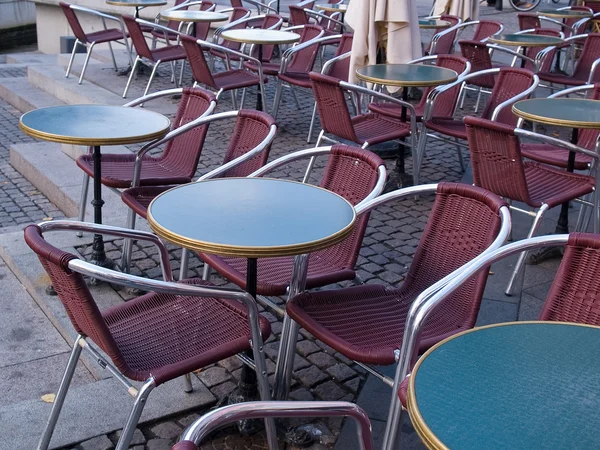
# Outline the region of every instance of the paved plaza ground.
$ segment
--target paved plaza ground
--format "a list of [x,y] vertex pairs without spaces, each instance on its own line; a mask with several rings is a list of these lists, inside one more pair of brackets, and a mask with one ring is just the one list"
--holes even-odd
[[[74,217],[82,174],[69,157],[82,149],[61,148],[55,144],[37,143],[19,130],[18,120],[23,111],[47,104],[58,104],[77,97],[75,92],[94,100],[118,105],[126,78],[116,76],[100,51],[89,67],[83,86],[77,86],[76,77],[61,78],[66,59],[31,53],[0,56],[0,274],[4,295],[0,297],[0,389],[0,449],[32,448],[40,435],[51,406],[45,400],[57,390],[73,332],[57,298],[44,295],[47,279],[30,251],[22,244],[22,226],[51,218]],[[291,398],[295,400],[343,400],[356,402],[367,411],[372,420],[376,446],[381,441],[391,390],[342,355],[301,330],[295,362]],[[238,383],[242,363],[232,357],[194,374],[194,395],[183,394],[176,380],[150,396],[149,405],[155,400],[158,406],[148,412],[136,433],[131,447],[137,450],[168,449],[188,424],[212,407],[222,404]],[[409,267],[432,204],[431,196],[395,202],[372,212],[358,262],[358,273],[363,282],[398,286]],[[110,450],[119,436],[113,423],[126,415],[131,399],[113,396],[114,381],[89,360],[78,366],[73,386],[74,392],[67,399],[64,417],[60,418],[54,443],[64,449]],[[514,297],[505,297],[503,290],[515,261],[514,257],[492,267],[477,324],[537,318],[559,259],[528,267]],[[299,110],[288,93],[278,116],[278,131],[269,160],[313,145],[306,142],[313,98],[310,92],[298,92]],[[469,181],[469,175],[462,172],[454,148],[431,143],[421,175],[423,184],[441,181]],[[312,421],[319,434],[311,449],[355,449],[351,425],[338,419]],[[198,170],[198,176],[220,164],[233,124],[219,123],[210,126]],[[230,427],[203,444],[202,449],[264,449],[263,434],[241,437]],[[133,251],[133,273],[153,278],[161,277],[157,256],[150,246],[138,244]],[[274,332],[265,345],[269,375],[274,371],[282,320],[275,314],[264,310]],[[127,290],[104,285],[91,290],[107,306],[133,297]],[[124,226],[126,210],[117,197],[107,192],[107,223]],[[514,10],[499,12],[482,4],[481,16],[503,22],[508,32],[518,29]],[[86,258],[91,253],[90,239],[70,238],[59,241],[66,247]],[[406,448],[424,448],[405,416],[402,438]],[[294,163],[275,172],[275,176],[297,180],[302,178],[302,164]],[[514,219],[514,239],[524,238],[531,220],[518,215]],[[168,68],[160,71],[152,90],[170,88]],[[147,71],[134,82],[129,98],[140,96],[148,76]],[[106,245],[109,258],[120,259],[121,241],[109,240]],[[554,230],[557,210],[542,221],[541,234]],[[181,250],[169,245],[173,270],[179,270]],[[177,100],[169,99],[160,104],[161,112],[172,116]],[[190,275],[201,276],[202,264],[198,258],[192,258]],[[224,95],[216,111],[231,110],[230,96]],[[319,160],[311,181],[317,183],[325,162]],[[474,99],[468,98],[463,114],[471,113]],[[420,2],[419,14],[426,14],[431,5]],[[274,83],[269,82],[266,96],[272,101]],[[227,282],[213,274],[213,283],[226,286]],[[393,170],[394,160],[386,159],[387,170]],[[27,445],[21,446],[11,439],[26,439]],[[129,146],[119,151],[135,151],[140,146]],[[573,226],[577,210],[573,208],[570,217]],[[380,369],[392,375],[393,367]],[[185,81],[190,84],[190,73],[186,73]],[[407,159],[407,170],[411,169],[411,159]],[[271,299],[281,305],[282,299]],[[39,169],[47,162],[46,171]]]

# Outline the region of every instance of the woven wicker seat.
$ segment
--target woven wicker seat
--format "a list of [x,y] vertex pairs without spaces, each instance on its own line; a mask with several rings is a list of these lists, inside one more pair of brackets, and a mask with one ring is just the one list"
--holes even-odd
[[[171,282],[167,250],[153,234],[117,228],[110,228],[57,221],[53,224],[40,227],[32,224],[25,229],[25,241],[38,256],[54,287],[78,335],[46,429],[39,448],[47,448],[82,348],[89,350],[102,367],[111,366],[126,379],[144,382],[139,390],[130,386],[130,392],[135,399],[134,407],[116,448],[127,448],[148,395],[156,386],[251,348],[251,341],[262,347],[261,335],[265,339],[271,334],[269,321],[259,316],[254,301],[249,294],[228,290],[217,291],[209,284],[197,279],[186,280],[180,284]],[[103,311],[99,309],[81,274],[89,275],[94,266],[49,244],[43,237],[42,229],[61,229],[61,227],[103,233],[115,236],[149,240],[157,245],[167,280],[152,282],[159,292],[151,292]],[[138,287],[148,290],[148,280],[104,269],[102,278],[112,283]],[[264,400],[269,399],[263,352],[253,351]],[[88,339],[110,357],[107,362],[90,344]]]

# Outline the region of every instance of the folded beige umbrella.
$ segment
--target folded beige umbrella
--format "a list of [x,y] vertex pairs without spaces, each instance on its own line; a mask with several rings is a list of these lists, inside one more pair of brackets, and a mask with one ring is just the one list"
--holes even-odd
[[432,16],[438,16],[442,14],[448,14],[460,17],[463,21],[472,20],[479,20],[479,0],[436,0],[433,7]]
[[404,63],[422,56],[421,41],[416,2],[409,0],[350,0],[345,17],[345,23],[354,30],[354,35],[350,63],[349,81],[355,84],[358,80],[355,73],[357,68],[377,63],[377,55],[378,43],[386,49],[386,63]]

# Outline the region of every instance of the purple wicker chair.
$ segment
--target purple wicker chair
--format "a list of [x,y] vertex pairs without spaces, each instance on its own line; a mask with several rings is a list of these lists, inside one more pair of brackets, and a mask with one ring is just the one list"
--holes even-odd
[[[227,119],[236,119],[234,128],[231,135],[228,146],[224,154],[222,165],[199,178],[198,181],[221,177],[245,177],[264,166],[268,158],[272,143],[277,130],[274,119],[266,113],[252,110],[241,110],[212,115],[205,117],[200,121],[195,121],[195,128],[203,123],[206,130],[211,122]],[[122,201],[130,208],[127,221],[127,227],[134,229],[137,215],[146,219],[149,204],[155,197],[177,185],[173,184],[154,186],[139,186],[139,180],[134,180],[131,188],[124,190],[121,195]],[[131,259],[131,243],[127,242],[123,251],[122,269],[128,271]],[[187,249],[182,256],[182,273],[186,273],[187,259]],[[147,147],[156,147],[160,145],[166,140],[171,141],[172,137],[167,136],[162,140]]]
[[428,101],[423,119],[419,142],[418,157],[416,171],[418,175],[426,154],[427,141],[431,138],[448,142],[454,144],[463,171],[464,167],[461,148],[468,147],[464,142],[467,138],[466,128],[462,119],[439,117],[435,116],[437,98],[448,91],[454,89],[463,83],[470,83],[473,78],[488,77],[496,76],[496,83],[482,113],[482,117],[515,126],[518,118],[511,112],[511,107],[515,102],[527,98],[536,88],[538,84],[538,79],[536,75],[526,69],[508,68],[496,69],[479,72],[472,72],[456,82],[436,88],[429,94]]
[[[357,209],[359,214],[394,200],[435,192],[435,201],[409,270],[401,286],[395,287],[373,284],[341,289],[302,293],[287,302],[286,311],[295,326],[289,327],[288,347],[280,349],[278,360],[290,361],[282,378],[287,382],[292,366],[298,325],[320,340],[345,356],[365,365],[393,365],[399,363],[398,353],[403,343],[404,325],[414,300],[435,293],[455,276],[457,270],[477,257],[501,246],[510,232],[510,215],[506,202],[494,194],[478,187],[455,183],[441,183],[437,185],[424,185],[398,190],[381,196]],[[447,337],[474,326],[480,306],[488,272],[483,271],[462,284],[459,292],[445,300],[434,312],[422,331],[419,349],[424,350]],[[400,379],[396,381],[381,373],[379,377],[393,387],[387,427],[397,424],[395,413],[398,404],[397,391]]]
[[[214,11],[216,6],[213,2],[205,0],[197,1],[176,0],[174,7],[168,10],[188,10],[189,7],[199,5],[199,11]],[[205,41],[210,30],[210,22],[203,22],[201,23],[196,23],[194,28],[195,32],[194,36]],[[167,28],[176,32],[180,30],[183,22],[179,21],[169,20],[165,26]],[[152,30],[151,33],[153,37],[153,48],[156,46],[156,40],[165,39],[165,32],[157,30]],[[167,32],[166,37],[168,41],[177,41],[178,35],[177,33]],[[155,18],[156,23],[159,23],[161,16],[160,14]]]
[[[194,122],[205,116],[210,115],[216,106],[216,99],[213,94],[198,88],[184,88],[163,91],[143,97],[127,104],[124,106],[136,106],[158,98],[178,94],[182,95],[171,131],[162,141],[167,143],[161,155],[157,156],[146,155],[153,143],[144,147],[136,154],[111,154],[107,153],[102,155],[102,184],[113,189],[122,189],[131,187],[134,180],[139,180],[139,184],[145,186],[160,185],[190,182],[196,171],[208,126],[195,127]],[[84,171],[79,216],[79,220],[84,221],[87,200],[89,178],[94,176],[94,166],[92,154],[88,153],[77,158],[77,165]]]
[[[474,184],[513,201],[521,202],[538,211],[525,213],[535,218],[527,237],[533,237],[543,216],[548,209],[593,193],[596,186],[595,177],[559,170],[547,165],[523,160],[520,145],[520,137],[526,137],[586,155],[598,161],[600,156],[593,151],[587,150],[551,137],[518,129],[513,126],[484,119],[465,116],[465,121],[471,158]],[[526,253],[522,253],[515,267],[506,290],[506,295],[512,295],[514,284],[524,265]]]
[[[248,23],[247,20],[250,16],[250,10],[242,7],[233,7],[232,10],[229,23],[214,30],[213,36],[211,42],[222,46],[223,47],[236,51],[240,51],[242,43],[220,39],[220,36],[223,31],[233,29],[245,29]],[[226,59],[225,54],[221,54],[216,56],[224,60]],[[212,66],[214,71],[215,66],[214,61]],[[214,54],[209,51],[211,56]],[[212,52],[218,52],[217,50]]]
[[[454,45],[458,30],[454,27],[462,23],[462,21],[459,17],[451,15],[442,15],[438,18],[448,22],[451,24],[449,28],[440,28],[436,29],[431,41],[425,49],[423,54],[427,55],[450,54],[454,53]],[[438,17],[430,17],[434,19]]]
[[[194,80],[194,86],[201,84],[216,91],[217,100],[223,92],[230,91],[233,107],[234,109],[238,109],[236,94],[236,90],[256,86],[261,90],[263,100],[266,96],[264,84],[267,80],[262,71],[262,64],[257,59],[236,51],[217,45],[198,40],[189,36],[181,35],[181,43],[187,55]],[[231,69],[213,74],[205,58],[204,53],[204,49],[216,50],[223,54],[240,58],[241,61],[246,60],[254,62],[258,68],[257,74],[243,67],[236,69]],[[240,107],[243,108],[243,99]]]
[[[262,176],[277,168],[299,159],[328,155],[328,162],[320,186],[341,195],[352,204],[356,205],[380,194],[385,183],[386,173],[383,161],[372,152],[341,144],[330,147],[323,147],[296,152],[282,157],[268,164],[250,176]],[[350,236],[338,244],[310,255],[306,285],[308,289],[346,280],[353,280],[357,277],[354,268],[366,228],[368,216],[359,218]],[[278,257],[258,259],[258,270],[257,291],[259,295],[272,296],[285,295],[290,281],[294,257]],[[200,253],[202,260],[221,275],[244,289],[246,285],[246,261],[242,258],[218,256]],[[312,159],[305,176],[305,182],[309,178],[312,165]],[[185,278],[186,273],[182,273],[181,277]],[[205,276],[210,276],[207,270]]]
[[[68,314],[77,334],[67,366],[38,449],[47,450],[81,352],[84,348],[104,368],[108,367],[125,386],[134,399],[134,405],[116,446],[117,450],[127,449],[149,395],[154,389],[166,382],[245,351],[253,350],[260,393],[263,400],[269,400],[270,396],[262,342],[270,335],[270,322],[259,315],[255,300],[246,292],[215,287],[198,279],[191,279],[178,283],[172,282],[168,251],[154,234],[113,227],[69,221],[50,221],[39,225],[30,225],[24,230],[25,241],[38,256]],[[44,233],[56,230],[76,230],[103,234],[115,237],[149,241],[158,247],[165,281],[146,279],[95,266],[55,247],[44,239]],[[149,293],[101,312],[84,280],[84,274],[117,285],[138,288]],[[270,442],[274,442],[273,423],[269,419],[266,423]],[[188,392],[192,389],[191,378],[186,378]],[[106,359],[95,347],[99,347],[111,359]],[[142,382],[141,387],[135,386],[128,380]]]
[[[110,50],[115,71],[119,70],[118,69],[111,42],[120,42],[126,46],[129,57],[130,65],[132,62],[131,50],[127,38],[128,36],[123,21],[116,17],[112,16],[87,8],[62,2],[58,2],[76,38],[66,72],[65,77],[68,79],[77,49],[80,45],[86,47],[86,56],[82,70],[78,82],[81,85],[93,49],[96,44],[107,43]],[[76,11],[82,13],[100,18],[103,25],[103,30],[90,33],[85,33],[77,16]],[[116,21],[119,25],[119,28],[107,28],[106,20]]]
[[123,98],[126,98],[129,88],[134,77],[137,73],[138,64],[142,63],[152,66],[152,71],[143,95],[147,95],[148,91],[160,64],[164,62],[170,62],[172,71],[171,82],[176,83],[175,68],[175,62],[187,58],[183,49],[180,45],[169,45],[156,49],[150,49],[146,41],[141,25],[147,26],[165,33],[165,36],[172,31],[165,27],[138,19],[131,16],[124,15],[123,19],[127,28],[137,55],[123,93]]
[[[417,59],[410,62],[411,64],[422,63],[428,64],[432,62],[439,67],[454,70],[459,76],[459,78],[463,77],[469,73],[471,68],[470,64],[465,58],[455,55],[434,55]],[[432,115],[436,117],[452,117],[456,108],[460,86],[456,86],[455,88],[443,94],[443,98],[439,98],[436,103],[436,110]],[[368,105],[368,109],[372,112],[401,118],[401,108],[394,104],[382,102],[373,102]],[[414,105],[416,116],[416,120],[420,122],[425,111],[428,95],[435,88],[431,87],[424,90],[420,102]]]

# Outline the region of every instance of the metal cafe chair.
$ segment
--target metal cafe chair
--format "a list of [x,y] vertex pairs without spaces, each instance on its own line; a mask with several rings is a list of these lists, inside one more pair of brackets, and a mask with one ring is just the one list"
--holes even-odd
[[[59,2],[59,6],[61,7],[70,26],[76,38],[66,72],[65,78],[69,77],[74,59],[78,46],[85,46],[87,52],[83,67],[78,82],[81,85],[90,58],[95,44],[107,43],[110,50],[115,71],[119,70],[118,69],[111,42],[119,42],[126,46],[129,58],[130,64],[132,64],[132,60],[131,49],[127,38],[128,34],[125,28],[124,22],[119,18],[84,7],[61,2]],[[77,16],[76,12],[98,17],[102,20],[103,30],[88,33],[84,32],[83,28]],[[119,24],[119,28],[107,28],[106,20],[114,21]]]
[[[533,222],[527,237],[533,237],[543,216],[548,209],[593,193],[594,217],[597,217],[600,198],[596,195],[598,172],[591,176],[564,171],[547,165],[531,161],[523,161],[520,140],[526,138],[555,146],[590,157],[596,165],[600,157],[595,151],[587,150],[556,138],[524,130],[513,126],[474,117],[465,117],[465,122],[471,156],[474,184],[512,201],[521,202],[535,210],[530,211],[511,205],[512,210],[524,213],[533,217]],[[506,291],[506,295],[511,295],[517,277],[523,268],[527,253],[522,253],[513,271]],[[595,231],[599,221],[595,220]]]
[[[304,292],[290,299],[286,305],[286,313],[291,320],[287,338],[282,334],[282,343],[287,341],[287,346],[281,345],[277,363],[285,366],[279,383],[287,387],[291,376],[297,333],[300,326],[333,349],[356,362],[393,389],[387,427],[397,424],[395,414],[399,403],[397,395],[399,383],[381,373],[370,365],[399,365],[405,321],[414,301],[428,293],[435,293],[453,279],[461,268],[477,257],[501,246],[511,231],[511,218],[507,203],[498,196],[479,187],[456,183],[440,183],[405,188],[382,195],[357,207],[359,216],[391,201],[427,194],[435,194],[433,207],[409,269],[401,285],[397,287],[373,284],[340,289]],[[461,285],[460,291],[447,299],[435,312],[422,331],[420,349],[424,350],[451,335],[474,326],[480,306],[488,272],[484,271]]]
[[[213,178],[230,177],[244,177],[264,166],[267,161],[273,140],[277,131],[277,127],[273,118],[264,112],[252,110],[241,110],[221,113],[204,117],[200,120],[194,122],[196,127],[204,124],[206,128],[210,123],[227,119],[235,119],[235,123],[228,146],[224,153],[222,165],[199,177],[197,181],[201,181]],[[140,186],[139,171],[133,175],[132,187],[121,192],[121,199],[129,208],[127,222],[127,227],[134,230],[137,215],[147,219],[147,212],[150,202],[161,193],[173,188],[177,184],[168,184],[157,186]],[[127,240],[123,250],[122,270],[129,271],[132,250],[131,241]],[[188,251],[184,249],[182,255],[182,273],[186,273]],[[148,144],[148,150],[162,144],[162,141],[169,140],[169,134],[163,140]]]
[[[24,231],[26,244],[37,254],[70,318],[77,335],[45,429],[38,448],[44,450],[48,448],[82,349],[88,351],[97,362],[123,384],[134,399],[133,407],[116,446],[117,450],[127,449],[149,395],[154,389],[166,382],[246,350],[252,350],[261,398],[268,401],[270,396],[262,341],[270,335],[270,322],[259,315],[255,300],[246,292],[213,286],[199,279],[191,279],[173,283],[167,249],[157,237],[150,233],[114,227],[70,221],[51,221],[29,226]],[[150,241],[158,247],[164,281],[143,278],[99,267],[51,245],[44,237],[46,233],[59,230],[84,231],[117,237]],[[83,275],[96,278],[112,284],[140,289],[148,293],[101,312],[84,280]],[[274,437],[273,422],[266,418],[268,436]],[[191,380],[186,378],[187,390],[191,392]],[[143,383],[139,389],[130,380]],[[96,347],[110,357],[105,357]]]
[[[112,154],[106,153],[102,155],[102,184],[120,194],[119,190],[131,187],[134,181],[139,185],[160,185],[191,182],[196,171],[208,127],[202,119],[213,112],[216,106],[216,99],[213,94],[199,88],[181,88],[162,91],[142,97],[124,105],[130,107],[141,105],[158,98],[181,94],[181,99],[172,126],[172,130],[159,143],[167,143],[160,156],[151,156],[146,153],[157,145],[148,144],[135,154]],[[92,154],[88,153],[76,158],[77,165],[84,171],[79,212],[79,220],[84,221],[88,193],[89,180],[93,175],[94,164]]]
[[[186,0],[176,0],[174,6],[167,11],[186,10],[192,6],[199,6],[199,11],[215,11],[216,6],[213,2],[205,0],[194,1]],[[195,36],[199,39],[205,40],[207,37],[210,30],[210,23],[196,23],[194,28],[195,30]],[[165,40],[165,33],[160,30],[152,30],[151,33],[153,37],[152,44],[152,48],[156,48],[156,42],[161,39]],[[179,31],[185,22],[170,20],[164,26],[174,31]],[[170,32],[166,32],[167,42],[171,41],[177,41],[178,34]],[[160,23],[161,17],[160,12],[155,19],[155,23]]]
[[[539,316],[539,320],[570,322],[594,325],[600,325],[600,305],[597,294],[600,289],[600,277],[595,269],[600,266],[600,234],[572,233],[561,235],[540,236],[513,242],[480,256],[456,272],[454,277],[441,290],[424,292],[412,305],[407,315],[404,327],[404,333],[395,380],[400,387],[398,392],[401,403],[405,406],[408,383],[408,376],[420,353],[420,335],[426,327],[430,316],[469,279],[483,271],[487,272],[492,264],[517,253],[549,246],[565,246],[565,252]],[[386,430],[386,444],[384,448],[388,450],[397,448],[398,426],[401,422],[402,409],[398,403],[395,413],[395,421]]]
[[206,436],[220,427],[236,421],[268,417],[278,418],[295,417],[348,417],[356,424],[357,442],[359,450],[370,450],[374,448],[370,421],[364,410],[354,403],[339,401],[270,401],[266,402],[254,401],[224,406],[209,412],[195,421],[184,431],[179,442],[173,446],[171,450],[198,450],[201,443]]
[[465,83],[469,83],[474,79],[480,77],[496,77],[495,85],[482,113],[483,118],[489,119],[508,124],[516,124],[517,118],[511,111],[512,104],[529,96],[536,88],[538,84],[538,76],[525,69],[509,68],[496,68],[477,72],[472,72],[453,83],[435,88],[428,96],[419,140],[418,157],[416,168],[417,176],[420,171],[426,152],[428,139],[432,138],[450,143],[455,146],[461,167],[464,171],[461,147],[468,148],[466,144],[467,136],[466,128],[462,118],[446,117],[435,117],[437,99],[447,91]]
[[454,53],[454,46],[458,30],[453,27],[462,23],[462,19],[457,16],[449,15],[444,15],[438,16],[429,16],[424,19],[439,19],[450,23],[450,27],[438,28],[435,31],[431,41],[424,50],[424,55],[450,54]]

